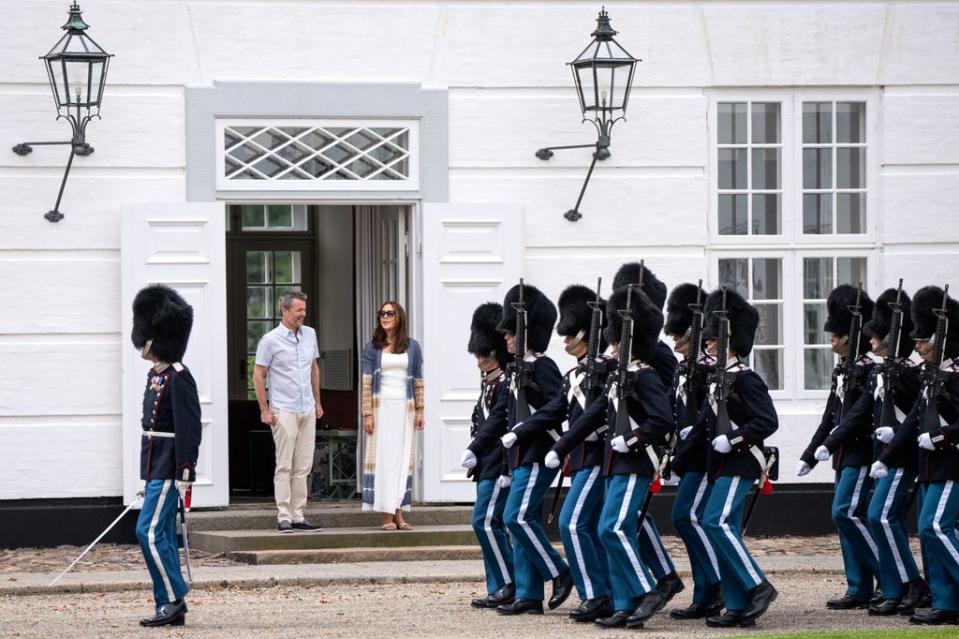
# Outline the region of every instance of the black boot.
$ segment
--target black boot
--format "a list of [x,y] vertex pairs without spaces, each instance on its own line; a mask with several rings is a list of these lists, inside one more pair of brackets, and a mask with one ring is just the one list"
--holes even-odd
[[548,608],[552,610],[559,607],[564,603],[571,593],[573,588],[573,582],[569,568],[553,580],[553,591],[548,603]]
[[746,607],[743,612],[743,618],[747,620],[754,620],[764,614],[770,605],[778,597],[778,592],[768,581],[764,580],[760,585],[752,589],[749,593]]
[[906,615],[910,615],[914,614],[916,608],[927,607],[930,606],[922,606],[923,598],[930,595],[928,586],[922,577],[918,577],[904,584],[903,595],[898,608],[899,614]]
[[870,605],[868,611],[868,615],[879,616],[886,616],[898,614],[901,603],[901,599],[887,599],[876,605]]
[[755,625],[755,620],[744,618],[742,611],[734,611],[728,610],[720,615],[708,617],[705,622],[707,626],[712,627],[726,628],[733,627],[749,627]]
[[478,608],[495,608],[500,605],[513,603],[515,595],[515,588],[514,584],[507,584],[494,593],[484,598],[476,598],[471,601],[471,606]]
[[528,614],[543,615],[543,610],[542,601],[538,600],[516,599],[511,603],[501,605],[496,608],[497,612],[504,615],[511,615]]
[[621,610],[619,611],[615,611],[610,617],[601,617],[594,620],[594,624],[606,628],[616,628],[625,627],[627,620],[631,615],[631,611],[627,610]]
[[885,597],[881,590],[882,589],[876,589],[873,596],[869,600],[869,606],[878,605],[884,601]]
[[633,612],[631,616],[627,619],[626,626],[630,628],[643,627],[645,621],[652,617],[653,615],[664,607],[666,602],[659,590],[654,589],[643,595],[637,607]]
[[909,618],[909,621],[914,624],[925,625],[943,625],[950,624],[954,625],[959,624],[959,612],[953,610],[952,611],[931,609],[928,613],[916,613]]
[[185,625],[185,616],[188,609],[184,600],[177,600],[171,603],[164,604],[153,617],[141,619],[139,622],[140,626],[151,627],[168,625],[175,626],[180,626]]
[[609,617],[612,613],[609,599],[604,596],[583,601],[580,605],[569,613],[569,617],[578,622],[586,622],[593,621],[601,617]]
[[670,612],[671,617],[677,619],[696,619],[717,616],[721,613],[724,606],[721,585],[717,583],[708,587],[708,589],[702,601],[693,603],[685,609],[675,609]]
[[656,585],[655,588],[662,596],[664,600],[664,605],[668,603],[675,595],[684,590],[684,584],[678,575],[674,572],[665,575]]
[[854,597],[845,594],[843,597],[836,599],[831,599],[827,601],[826,606],[828,609],[835,610],[847,610],[868,608],[870,599]]

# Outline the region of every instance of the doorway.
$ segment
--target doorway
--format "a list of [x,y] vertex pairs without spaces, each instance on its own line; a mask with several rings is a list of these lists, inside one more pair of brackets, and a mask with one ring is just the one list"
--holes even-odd
[[310,499],[353,499],[357,494],[357,459],[361,459],[362,441],[359,428],[360,386],[359,354],[373,329],[369,307],[379,304],[381,294],[406,304],[409,253],[407,237],[411,207],[407,205],[333,205],[272,202],[227,204],[227,268],[230,500],[247,498],[262,500],[273,498],[274,445],[269,427],[261,423],[252,380],[255,351],[260,338],[280,322],[279,297],[289,289],[300,290],[308,295],[306,323],[316,329],[320,353],[321,391],[324,415],[318,422],[316,449],[309,485]]

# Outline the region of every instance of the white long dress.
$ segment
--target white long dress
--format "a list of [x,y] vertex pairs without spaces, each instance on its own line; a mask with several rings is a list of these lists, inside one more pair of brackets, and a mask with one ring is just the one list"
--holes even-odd
[[413,438],[413,417],[408,410],[409,402],[407,398],[408,370],[408,353],[394,354],[383,351],[381,360],[379,404],[374,422],[374,434],[376,441],[373,511],[391,513],[399,509],[410,511],[411,469]]

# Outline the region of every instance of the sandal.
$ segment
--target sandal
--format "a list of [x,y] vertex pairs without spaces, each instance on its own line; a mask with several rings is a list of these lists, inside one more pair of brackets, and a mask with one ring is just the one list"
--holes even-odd
[[384,524],[380,527],[385,531],[395,531],[397,530],[397,526],[395,523],[391,522],[389,523]]
[[414,526],[409,523],[404,521],[396,527],[400,530],[413,530]]

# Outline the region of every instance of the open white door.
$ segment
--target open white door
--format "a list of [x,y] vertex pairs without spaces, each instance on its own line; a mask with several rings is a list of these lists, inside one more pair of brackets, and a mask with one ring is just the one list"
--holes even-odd
[[523,252],[523,206],[516,204],[423,203],[423,289],[426,408],[423,456],[423,501],[431,502],[472,501],[475,497],[474,487],[459,464],[461,455],[469,441],[470,419],[479,391],[479,378],[474,358],[466,352],[472,315],[477,306],[488,301],[502,302],[506,292],[521,276]]
[[223,506],[229,502],[227,359],[226,323],[225,225],[224,204],[219,202],[181,203],[135,203],[123,205],[122,217],[121,256],[121,309],[123,333],[123,463],[124,503],[131,503],[142,484],[138,474],[141,436],[142,399],[149,363],[141,358],[129,341],[132,324],[132,302],[137,292],[147,284],[163,283],[177,290],[194,309],[194,323],[183,363],[189,367],[197,382],[202,412],[202,439],[197,466],[197,480],[193,493],[193,506]]

